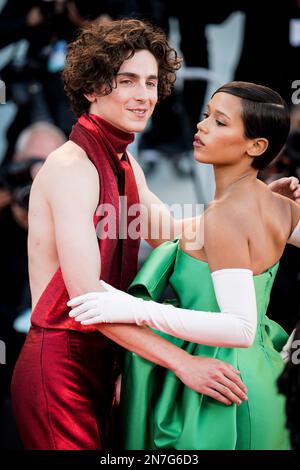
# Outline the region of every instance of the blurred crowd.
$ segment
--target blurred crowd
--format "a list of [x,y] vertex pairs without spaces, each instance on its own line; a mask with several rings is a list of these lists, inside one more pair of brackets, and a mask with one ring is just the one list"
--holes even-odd
[[[51,0],[29,1],[7,0],[0,12],[0,49],[13,43],[14,51],[11,59],[0,71],[0,78],[6,83],[6,100],[16,103],[17,111],[6,132],[7,146],[0,167],[0,277],[0,339],[7,344],[6,366],[0,365],[0,448],[16,448],[20,446],[10,411],[9,386],[14,363],[24,341],[29,322],[31,300],[29,287],[27,258],[28,202],[31,183],[49,153],[65,141],[75,120],[64,92],[61,74],[64,66],[67,44],[75,38],[77,29],[89,21],[107,21],[122,17],[136,17],[149,20],[170,33],[170,18],[177,21],[180,38],[180,50],[183,56],[185,68],[198,67],[209,69],[210,60],[206,34],[206,25],[223,23],[234,11],[244,11],[245,23],[241,53],[233,78],[267,85],[278,91],[286,100],[291,108],[292,121],[291,132],[285,147],[272,165],[259,176],[267,183],[282,176],[300,176],[300,104],[292,102],[294,80],[300,79],[297,67],[300,59],[300,0],[279,0],[276,5],[256,0],[232,0],[201,3],[188,0],[181,2],[174,0]],[[158,105],[149,127],[139,140],[138,151],[146,172],[159,165],[159,155],[170,158],[180,176],[190,175],[191,166],[187,156],[191,150],[192,138],[202,110],[207,87],[206,80],[184,80],[182,89],[176,88],[173,94]],[[291,333],[299,316],[300,268],[300,250],[289,245],[284,253],[275,283],[269,308],[269,315]],[[19,40],[27,40],[28,47],[25,54],[19,55]]]

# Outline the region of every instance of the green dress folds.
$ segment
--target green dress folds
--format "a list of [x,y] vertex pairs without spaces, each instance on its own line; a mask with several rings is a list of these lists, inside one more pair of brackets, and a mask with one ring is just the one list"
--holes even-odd
[[[123,448],[128,449],[188,449],[193,450],[274,449],[290,449],[289,440],[285,425],[284,397],[277,392],[276,380],[283,368],[283,362],[279,353],[287,339],[287,335],[281,327],[266,316],[270,293],[278,267],[278,263],[260,275],[254,276],[258,313],[258,324],[254,344],[249,348],[229,348],[205,346],[188,342],[163,333],[157,333],[193,355],[213,357],[230,363],[241,372],[241,378],[247,387],[248,400],[239,405],[224,405],[204,395],[199,394],[183,384],[171,371],[147,361],[133,353],[126,353],[122,385],[121,404],[123,424]],[[177,305],[183,308],[215,312],[219,312],[208,264],[192,257],[180,249],[178,240],[163,244],[151,253],[130,287],[130,293],[137,296],[158,301],[170,282],[177,296]]]

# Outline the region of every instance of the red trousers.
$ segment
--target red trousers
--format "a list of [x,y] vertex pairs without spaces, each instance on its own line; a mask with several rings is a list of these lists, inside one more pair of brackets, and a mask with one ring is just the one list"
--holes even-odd
[[115,378],[113,373],[116,359],[116,345],[99,333],[82,333],[69,330],[47,329],[32,326],[16,365],[12,382],[12,399],[14,412],[21,438],[25,449],[54,450],[91,450],[108,448],[110,420],[114,395],[114,388]]

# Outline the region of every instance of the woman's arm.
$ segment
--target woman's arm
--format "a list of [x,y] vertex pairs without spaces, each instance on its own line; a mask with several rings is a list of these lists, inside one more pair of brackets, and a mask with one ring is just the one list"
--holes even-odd
[[[205,251],[212,273],[212,280],[220,312],[207,312],[177,308],[171,305],[163,305],[155,302],[142,300],[120,292],[92,293],[73,299],[67,304],[74,308],[69,314],[84,325],[107,322],[124,323],[135,323],[139,325],[146,325],[161,331],[183,339],[201,344],[228,347],[250,347],[255,337],[257,317],[256,299],[252,272],[249,268],[250,263],[248,242],[235,225],[229,223],[228,217],[214,210],[209,212],[205,221]],[[214,237],[217,232],[219,237]]]
[[212,274],[216,296],[221,312],[209,312],[177,308],[171,305],[160,304],[152,301],[145,301],[121,292],[90,293],[73,299],[67,304],[73,308],[69,315],[80,321],[84,325],[108,323],[134,323],[140,326],[145,325],[176,337],[196,343],[215,346],[232,347],[250,347],[255,337],[257,311],[252,271],[244,269],[225,269],[217,271]]

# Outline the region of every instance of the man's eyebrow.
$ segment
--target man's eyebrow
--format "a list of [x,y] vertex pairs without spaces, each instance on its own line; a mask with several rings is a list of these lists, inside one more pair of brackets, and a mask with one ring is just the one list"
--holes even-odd
[[[228,115],[221,111],[216,109],[215,112],[216,113],[224,116],[230,120],[232,119],[228,116]],[[207,108],[210,112],[210,107],[208,103]]]
[[[125,76],[133,78],[139,78],[140,76],[140,75],[130,72],[119,72],[118,71],[117,76]],[[158,76],[156,75],[151,75],[147,76],[147,79],[158,80]]]

